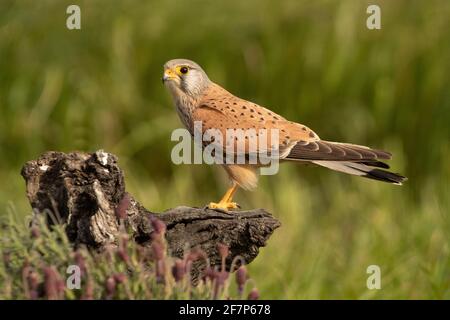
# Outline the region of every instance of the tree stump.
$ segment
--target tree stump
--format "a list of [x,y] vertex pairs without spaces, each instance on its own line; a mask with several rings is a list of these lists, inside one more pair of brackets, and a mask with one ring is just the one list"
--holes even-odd
[[[246,211],[224,212],[202,208],[197,208],[182,206],[170,209],[162,213],[155,213],[146,209],[131,195],[126,193],[123,173],[117,164],[117,156],[100,150],[94,153],[71,152],[67,154],[60,152],[47,152],[37,159],[27,162],[22,169],[22,175],[26,181],[27,194],[35,216],[45,215],[49,224],[64,223],[69,240],[76,246],[82,244],[100,250],[108,244],[115,243],[121,221],[131,230],[133,239],[144,246],[151,245],[152,225],[149,221],[151,217],[156,217],[165,223],[166,227],[165,235],[170,255],[181,258],[187,249],[200,248],[209,256],[211,266],[220,265],[221,259],[217,249],[219,243],[228,245],[230,253],[226,262],[229,269],[232,260],[238,255],[247,265],[258,255],[260,247],[265,246],[268,239],[275,229],[280,226],[280,222],[263,209]],[[119,219],[118,214],[123,216]]]

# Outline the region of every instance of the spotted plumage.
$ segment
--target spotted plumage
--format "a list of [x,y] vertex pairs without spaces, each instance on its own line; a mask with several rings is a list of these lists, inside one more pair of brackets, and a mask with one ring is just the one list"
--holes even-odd
[[[258,152],[271,150],[272,146],[276,145],[279,152],[279,161],[295,161],[305,163],[311,163],[345,173],[396,184],[401,184],[406,178],[400,175],[386,171],[390,167],[379,160],[387,160],[391,158],[391,153],[358,145],[321,140],[317,134],[305,125],[290,121],[278,114],[255,103],[239,98],[211,81],[201,67],[193,61],[182,59],[175,59],[167,62],[164,66],[164,72],[163,81],[169,89],[182,122],[189,131],[194,135],[194,121],[201,121],[203,133],[210,129],[218,129],[224,138],[223,153],[227,151],[227,146],[233,145],[233,150],[238,154],[248,155],[251,151],[250,146],[251,136],[245,136],[245,142],[242,146],[235,137],[226,142],[226,129],[232,129],[237,130],[241,129],[246,130],[253,129],[257,137],[263,129],[270,138],[272,130],[276,130],[278,137],[278,141],[273,141],[269,138],[266,144],[257,146]],[[236,208],[236,204],[231,201],[233,194],[238,186],[245,189],[254,189],[257,184],[257,171],[261,164],[223,164],[233,184],[219,203],[211,203],[210,208],[226,209]]]

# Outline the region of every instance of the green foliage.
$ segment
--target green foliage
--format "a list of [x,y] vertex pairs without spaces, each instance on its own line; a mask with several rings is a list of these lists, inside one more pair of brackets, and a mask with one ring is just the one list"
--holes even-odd
[[[276,176],[262,177],[258,190],[251,193],[239,191],[236,199],[243,208],[263,207],[274,213],[283,223],[250,268],[265,298],[449,298],[450,250],[449,194],[450,168],[450,72],[450,2],[446,0],[416,1],[377,1],[382,11],[382,29],[376,31],[365,28],[367,5],[374,1],[347,0],[343,1],[252,0],[246,1],[78,1],[82,11],[82,31],[70,31],[65,28],[67,1],[0,1],[0,147],[1,211],[15,210],[20,217],[29,210],[19,172],[23,163],[47,150],[71,151],[76,150],[94,151],[100,148],[117,154],[126,173],[128,190],[148,208],[156,211],[179,205],[203,205],[219,198],[226,188],[226,178],[221,169],[204,166],[174,166],[170,159],[172,130],[181,126],[168,95],[160,82],[163,62],[179,57],[192,59],[202,65],[212,79],[239,96],[266,106],[294,121],[299,121],[314,129],[324,139],[364,144],[393,151],[392,169],[409,177],[404,186],[398,187],[343,175],[323,169],[307,168],[286,164]],[[372,264],[380,265],[382,272],[382,290],[366,289],[366,267]]]
[[[204,252],[196,249],[186,253],[183,259],[172,258],[166,255],[164,232],[162,228],[154,232],[152,245],[148,247],[141,246],[130,240],[127,232],[122,227],[117,244],[108,245],[104,251],[89,250],[84,247],[75,250],[69,242],[64,231],[64,226],[47,227],[43,219],[34,219],[33,228],[16,222],[9,216],[1,225],[0,255],[2,259],[0,266],[0,299],[211,299],[226,299],[248,297],[252,299],[259,297],[256,288],[252,287],[252,281],[248,281],[248,277],[245,267],[241,266],[236,273],[234,285],[232,275],[226,271],[223,263],[221,268],[212,269]],[[192,265],[197,262],[206,265],[206,273],[194,287],[191,283],[191,273]],[[69,266],[77,266],[81,272],[79,288],[70,287],[67,283],[75,284],[75,272]],[[224,262],[228,253],[222,255]],[[153,223],[159,223],[156,219]],[[231,267],[235,269],[235,264]]]

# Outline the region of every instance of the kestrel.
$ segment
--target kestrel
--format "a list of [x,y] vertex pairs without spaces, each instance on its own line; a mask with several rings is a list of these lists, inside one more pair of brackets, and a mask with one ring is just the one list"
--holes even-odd
[[[306,126],[286,119],[280,115],[255,103],[237,97],[209,79],[204,70],[195,62],[184,59],[175,59],[167,62],[164,66],[163,82],[168,89],[174,101],[176,109],[182,122],[192,135],[194,135],[194,122],[201,121],[203,132],[209,129],[217,129],[226,137],[225,130],[229,129],[258,130],[262,129],[269,130],[277,129],[278,135],[278,156],[280,161],[295,161],[301,163],[310,163],[349,174],[400,185],[406,178],[398,174],[386,171],[390,167],[380,160],[391,159],[391,153],[359,145],[321,140],[318,135]],[[256,188],[258,179],[258,170],[261,164],[222,164],[228,174],[232,184],[223,197],[218,203],[210,203],[209,208],[225,210],[234,209],[239,206],[231,200],[238,187],[248,190]],[[249,150],[249,144],[247,140],[244,147],[236,148],[236,152],[247,154]],[[263,148],[268,146],[257,146]]]

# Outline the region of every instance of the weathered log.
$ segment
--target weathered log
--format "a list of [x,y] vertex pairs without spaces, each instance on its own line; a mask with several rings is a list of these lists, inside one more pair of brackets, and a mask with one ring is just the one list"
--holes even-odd
[[266,242],[275,229],[280,226],[280,222],[263,209],[246,211],[224,212],[202,208],[197,208],[182,206],[159,213],[150,212],[125,191],[124,174],[117,164],[117,157],[101,150],[94,153],[75,152],[66,154],[59,152],[47,152],[37,159],[27,162],[22,169],[22,175],[26,181],[27,195],[35,215],[44,214],[49,224],[64,223],[69,240],[76,246],[82,244],[92,248],[101,249],[107,244],[115,243],[121,222],[116,213],[119,205],[124,203],[123,199],[128,199],[124,222],[135,240],[145,246],[151,243],[153,229],[149,217],[156,217],[166,224],[166,237],[169,252],[172,256],[181,257],[189,249],[200,248],[208,255],[212,266],[221,264],[221,259],[216,247],[220,243],[229,246],[230,254],[227,260],[228,268],[235,257],[240,256],[247,265],[258,255],[260,247],[265,246]]

